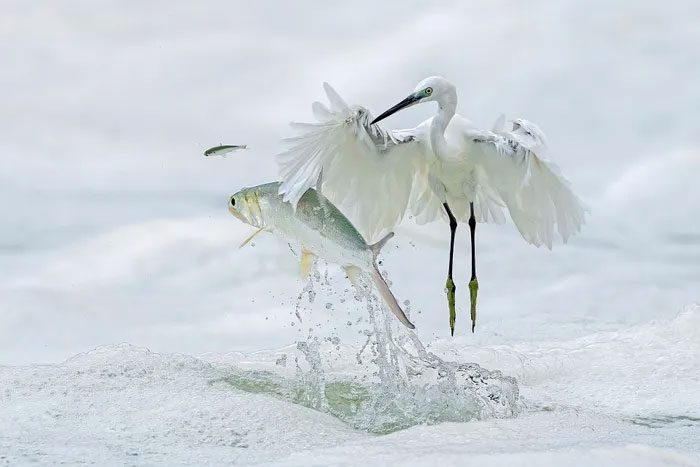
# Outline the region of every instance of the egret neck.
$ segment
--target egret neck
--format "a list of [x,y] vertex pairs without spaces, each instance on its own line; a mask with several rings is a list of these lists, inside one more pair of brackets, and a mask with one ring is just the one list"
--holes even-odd
[[457,98],[456,93],[446,93],[439,97],[438,102],[438,112],[431,122],[430,133],[430,141],[433,152],[439,160],[444,161],[452,159],[454,155],[449,149],[444,134],[446,128],[455,114],[456,110]]

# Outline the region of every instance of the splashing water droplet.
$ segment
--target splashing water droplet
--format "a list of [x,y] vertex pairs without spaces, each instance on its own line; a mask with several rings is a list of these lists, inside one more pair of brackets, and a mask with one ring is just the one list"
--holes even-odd
[[[351,333],[360,342],[342,345],[340,337],[335,335],[353,325],[354,318],[338,331],[328,313],[313,313],[313,307],[305,307],[304,318],[310,320],[308,336],[297,343],[295,352],[285,349],[296,365],[265,365],[266,371],[239,371],[225,380],[238,389],[265,393],[330,414],[359,429],[374,433],[387,433],[419,424],[432,424],[444,422],[465,422],[481,418],[514,416],[519,411],[517,381],[496,371],[486,370],[473,363],[447,362],[425,349],[415,333],[399,326],[381,300],[375,297],[370,287],[353,288],[353,297],[367,311],[357,318],[357,333]],[[305,297],[316,293],[310,280],[297,300],[297,311]],[[324,299],[327,295],[324,285],[320,283],[318,291]],[[325,300],[321,302],[328,310],[335,305]],[[350,301],[352,313],[358,313],[357,307]],[[331,329],[332,336],[321,337]],[[408,309],[410,302],[406,299],[403,303]],[[245,362],[255,361],[250,355]]]

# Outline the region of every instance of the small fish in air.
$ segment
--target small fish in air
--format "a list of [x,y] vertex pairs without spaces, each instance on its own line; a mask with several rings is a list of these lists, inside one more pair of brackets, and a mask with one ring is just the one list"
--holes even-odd
[[289,241],[302,244],[301,272],[304,277],[308,275],[315,259],[319,257],[343,267],[350,281],[356,284],[361,272],[369,275],[382,298],[402,324],[411,329],[416,328],[407,318],[377,267],[376,258],[381,249],[394,234],[390,233],[375,244],[368,245],[360,233],[340,211],[314,189],[308,189],[299,201],[295,210],[279,193],[280,182],[274,182],[240,190],[230,197],[228,208],[231,214],[243,222],[258,228],[256,232],[243,242],[242,247],[262,231],[270,231]]
[[219,145],[206,150],[204,153],[204,156],[217,156],[226,157],[230,155],[241,150],[247,149],[247,145]]

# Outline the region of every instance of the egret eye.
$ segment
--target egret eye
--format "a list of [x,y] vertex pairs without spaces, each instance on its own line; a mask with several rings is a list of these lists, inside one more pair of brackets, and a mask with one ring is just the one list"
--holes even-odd
[[230,205],[233,207],[235,207],[236,201],[235,203],[235,198],[232,197],[230,201]]
[[433,91],[434,90],[430,87],[426,88],[425,91],[426,95],[431,95]]

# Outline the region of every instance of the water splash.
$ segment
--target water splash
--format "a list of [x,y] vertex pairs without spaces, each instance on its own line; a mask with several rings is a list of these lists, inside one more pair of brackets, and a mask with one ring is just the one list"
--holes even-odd
[[[374,433],[388,433],[415,425],[448,422],[463,422],[490,417],[512,417],[518,413],[518,386],[514,378],[502,375],[499,371],[489,371],[473,363],[447,362],[426,350],[415,333],[397,325],[394,317],[374,295],[368,281],[363,279],[361,287],[351,292],[360,303],[364,303],[368,319],[368,327],[359,331],[363,341],[357,345],[342,345],[337,335],[323,337],[310,326],[307,338],[273,356],[275,362],[285,361],[284,367],[278,364],[268,370],[241,370],[224,379],[238,390],[270,394],[319,411],[331,414],[358,429]],[[328,281],[326,273],[323,282],[318,274],[314,279],[320,289],[338,290]],[[258,368],[265,365],[265,357],[260,354],[256,363],[254,356],[248,356],[247,363]],[[288,360],[294,360],[293,372],[285,365]],[[314,287],[307,284],[304,295]]]

